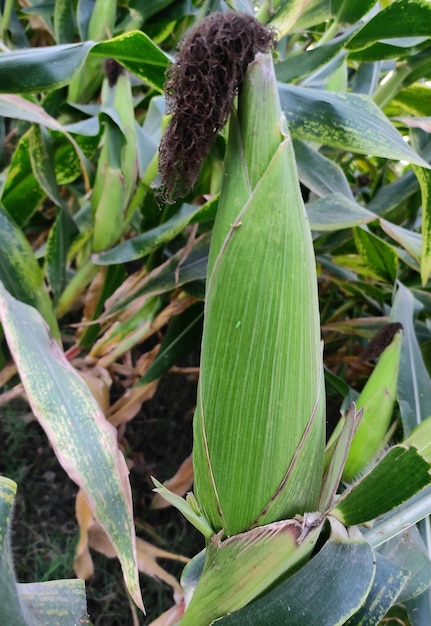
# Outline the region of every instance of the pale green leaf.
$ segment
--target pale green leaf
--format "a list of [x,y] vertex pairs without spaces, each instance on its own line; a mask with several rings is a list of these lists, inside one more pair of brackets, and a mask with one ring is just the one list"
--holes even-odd
[[377,219],[376,215],[342,195],[335,193],[320,199],[310,202],[306,204],[306,209],[312,231],[332,231],[349,228],[362,224],[371,222]]
[[385,116],[369,97],[350,93],[331,93],[318,89],[311,89],[290,85],[279,84],[279,91],[282,108],[287,118],[292,136],[358,153],[384,157],[389,159],[402,160],[428,168],[428,164],[408,146],[402,137]]
[[22,231],[14,222],[0,204],[0,231],[2,235],[2,244],[0,248],[0,279],[11,294],[21,301],[35,307],[43,316],[56,340],[60,340],[60,335],[52,304],[44,283],[43,274],[34,254],[30,244]]
[[131,493],[126,462],[118,448],[116,431],[108,422],[85,383],[67,360],[64,354],[50,336],[45,323],[36,310],[14,299],[0,283],[0,318],[4,332],[32,409],[46,433],[60,463],[68,474],[84,491],[93,513],[104,529],[113,544],[122,565],[125,581],[131,595],[138,606],[143,608],[138,576]]

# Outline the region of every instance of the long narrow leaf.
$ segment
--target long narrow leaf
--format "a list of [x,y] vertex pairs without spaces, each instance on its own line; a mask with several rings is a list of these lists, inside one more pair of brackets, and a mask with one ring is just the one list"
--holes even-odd
[[138,606],[143,608],[138,576],[131,492],[125,460],[118,448],[115,429],[108,423],[87,386],[68,362],[63,353],[49,335],[45,324],[36,310],[12,298],[0,282],[0,319],[8,342],[33,411],[47,434],[59,461],[67,473],[84,491],[94,514],[112,541],[121,562],[126,583],[131,595]]

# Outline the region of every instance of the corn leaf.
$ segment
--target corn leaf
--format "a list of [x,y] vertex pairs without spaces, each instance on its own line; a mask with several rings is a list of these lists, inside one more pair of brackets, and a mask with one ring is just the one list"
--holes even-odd
[[201,207],[194,205],[184,204],[176,214],[165,222],[160,225],[141,234],[131,238],[107,251],[93,255],[93,263],[100,265],[107,265],[126,262],[138,259],[148,255],[163,244],[171,240],[183,230],[185,226],[191,222],[192,218],[201,211]]
[[2,244],[0,248],[0,279],[10,292],[18,299],[36,308],[44,318],[56,340],[60,340],[60,334],[49,296],[44,285],[43,274],[27,239],[21,230],[0,205],[0,231],[2,235]]
[[[256,626],[266,626],[273,623],[282,626],[321,626],[325,624],[340,626],[357,611],[366,599],[371,587],[375,573],[374,553],[370,545],[362,540],[341,540],[331,538],[313,558],[283,583],[270,592],[236,613],[229,615],[216,623],[225,626],[242,626],[247,623]],[[346,587],[346,580],[350,581]]]
[[395,602],[409,579],[409,571],[404,567],[398,566],[378,553],[376,555],[376,571],[371,589],[364,603],[359,610],[349,619],[345,622],[345,626],[377,626],[385,616],[387,612]]
[[431,514],[431,486],[427,486],[402,504],[375,520],[372,527],[368,529],[364,532],[366,539],[375,547],[379,546],[405,531],[410,527]]
[[401,322],[403,329],[403,337],[397,394],[397,398],[400,408],[404,433],[405,437],[423,420],[431,416],[431,379],[424,363],[414,326],[414,321],[417,313],[421,306],[415,299],[413,295],[400,281],[391,312],[391,321]]
[[403,588],[398,600],[404,602],[417,596],[430,587],[431,583],[431,564],[424,541],[421,536],[417,527],[413,526],[396,537],[386,542],[378,551],[393,563],[409,571],[409,578]]
[[431,5],[425,0],[415,0],[412,2],[409,0],[395,0],[390,5],[376,15],[364,25],[361,29],[349,42],[348,47],[353,50],[357,50],[365,47],[377,41],[397,38],[419,36],[429,37],[431,34]]
[[188,308],[182,313],[172,318],[157,355],[150,367],[138,381],[139,385],[147,384],[159,378],[171,367],[180,361],[182,357],[200,344],[203,320],[203,304],[199,302]]
[[170,61],[169,57],[156,46],[147,35],[139,31],[133,31],[107,41],[99,43],[91,41],[75,44],[68,44],[14,51],[2,54],[0,60],[0,93],[32,93],[57,89],[69,83],[75,75],[82,67],[89,53],[98,56],[115,58],[127,68],[161,92],[163,92],[164,78],[165,71]]
[[353,231],[353,236],[354,242],[359,253],[366,263],[370,268],[375,276],[379,277],[392,283],[396,281],[398,261],[397,254],[394,248],[383,240],[367,230],[366,227],[356,227]]
[[294,138],[308,140],[350,151],[398,160],[403,160],[429,169],[428,164],[405,143],[402,137],[376,105],[366,96],[350,93],[332,93],[322,90],[279,84],[280,101],[288,122],[290,131]]
[[312,231],[333,231],[348,228],[362,224],[368,223],[377,219],[377,215],[374,214],[353,201],[338,193],[333,193],[323,198],[310,202],[306,204],[306,209]]
[[295,154],[299,177],[301,182],[318,196],[326,196],[332,194],[339,194],[352,201],[354,200],[350,186],[344,173],[340,166],[313,148],[306,142],[298,140],[293,140]]
[[415,167],[415,172],[420,184],[422,195],[422,240],[421,263],[421,275],[422,285],[425,286],[431,274],[431,174],[430,170],[423,168]]
[[354,24],[360,20],[376,3],[377,0],[364,0],[359,3],[353,3],[349,0],[331,0],[331,11],[338,23],[343,23]]
[[90,624],[87,617],[84,581],[78,579],[74,580],[63,580],[40,583],[17,583],[13,566],[13,556],[10,544],[12,511],[17,487],[15,482],[0,475],[0,577],[2,581],[0,588],[0,623],[18,626],[73,626],[78,623],[83,624]]
[[362,419],[350,445],[349,451],[343,473],[343,480],[349,482],[353,480],[383,448],[386,442],[386,436],[392,416],[396,394],[401,349],[402,335],[399,331],[391,343],[384,351],[380,357],[378,363],[356,401],[357,409],[363,409],[364,413]]
[[388,512],[404,502],[425,487],[431,482],[431,455],[429,442],[431,438],[431,417],[420,424],[404,442],[390,449],[377,464],[355,483],[343,492],[331,514],[335,516],[346,525],[362,524]]
[[287,83],[291,83],[312,73],[325,65],[335,57],[343,49],[346,42],[352,37],[352,33],[351,32],[338,37],[332,41],[309,50],[299,55],[295,55],[294,60],[288,57],[285,61],[282,61],[276,65],[276,75],[278,80]]
[[138,576],[131,492],[125,460],[118,448],[116,431],[107,421],[87,386],[68,362],[63,353],[49,335],[45,323],[36,310],[14,299],[0,282],[0,318],[5,335],[33,411],[47,435],[60,463],[68,474],[84,491],[94,515],[104,528],[115,548],[122,565],[125,581],[130,593],[137,605],[143,608]]

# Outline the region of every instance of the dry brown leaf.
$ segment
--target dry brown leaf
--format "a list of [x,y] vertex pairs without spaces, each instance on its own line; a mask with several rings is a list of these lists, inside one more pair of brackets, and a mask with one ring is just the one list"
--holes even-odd
[[143,320],[126,335],[122,331],[118,333],[117,327],[120,322],[124,323],[131,317],[134,312],[138,313],[141,308],[143,303],[138,302],[139,299],[133,302],[127,309],[123,311],[120,317],[96,343],[90,351],[90,357],[99,359],[99,365],[106,367],[110,365],[116,360],[133,347],[141,343],[156,333],[169,322],[172,317],[182,312],[195,302],[197,299],[186,295],[181,291],[179,295],[173,299],[153,320],[149,319]]
[[157,388],[158,381],[154,381],[150,384],[139,387],[135,387],[127,390],[123,396],[114,404],[108,412],[108,420],[115,426],[117,426],[133,419],[140,410],[143,403],[144,402],[152,398]]
[[104,284],[107,268],[102,266],[99,270],[87,289],[86,289],[84,298],[83,321],[92,320],[99,300],[100,294]]
[[139,571],[157,579],[164,581],[173,588],[175,602],[178,604],[184,598],[184,591],[177,580],[157,563],[156,558],[167,558],[177,560],[184,562],[190,561],[185,557],[168,552],[158,548],[137,537],[137,551],[138,567]]
[[91,511],[82,489],[77,492],[75,507],[76,518],[79,526],[79,541],[76,550],[74,561],[74,570],[77,577],[86,580],[90,578],[94,572],[94,567],[91,555],[89,550],[88,537],[88,529],[94,522],[94,517]]
[[[163,483],[170,491],[180,496],[182,496],[190,489],[193,482],[193,473],[192,454],[183,461],[183,462],[174,476]],[[150,508],[157,509],[165,508],[171,506],[163,497],[163,496],[157,493],[153,498]]]
[[112,384],[112,380],[108,371],[98,365],[79,370],[79,373],[86,383],[102,411],[106,414],[109,408],[109,396],[110,388]]
[[[144,573],[154,578],[164,581],[173,588],[175,601],[178,603],[182,600],[184,593],[178,581],[157,563],[156,558],[165,558],[187,563],[190,559],[161,549],[137,537],[136,541],[138,568],[140,572]],[[116,557],[116,554],[111,542],[102,527],[95,520],[88,528],[88,543],[90,547],[110,558]]]

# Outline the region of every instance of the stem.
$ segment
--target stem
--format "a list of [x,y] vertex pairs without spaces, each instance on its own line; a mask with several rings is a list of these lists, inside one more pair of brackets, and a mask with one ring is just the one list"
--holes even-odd
[[404,81],[411,71],[411,66],[404,64],[397,69],[396,69],[391,77],[382,85],[378,87],[373,96],[373,100],[377,106],[383,109],[401,89]]
[[88,285],[93,279],[99,270],[99,266],[94,265],[90,259],[88,259],[82,265],[68,284],[62,293],[59,300],[56,313],[59,319],[68,312],[77,299],[85,290]]
[[261,23],[265,24],[269,22],[274,13],[271,0],[266,0],[261,6],[255,15],[255,18]]
[[378,106],[382,108],[388,104],[402,89],[415,80],[421,72],[422,65],[424,70],[429,67],[429,60],[430,48],[426,48],[407,62],[404,62],[397,65],[393,74],[387,81],[376,90],[373,96],[373,100]]
[[136,210],[142,203],[146,195],[151,184],[157,175],[158,167],[158,151],[156,151],[146,170],[134,195],[130,202],[125,214],[124,219],[123,229],[126,229]]
[[339,26],[339,22],[335,19],[333,23],[331,25],[325,32],[320,39],[315,45],[314,47],[316,48],[321,46],[331,40],[336,34],[338,30]]
[[13,0],[6,0],[5,2],[3,14],[1,22],[0,33],[0,37],[4,40],[6,32],[9,26],[13,5]]

